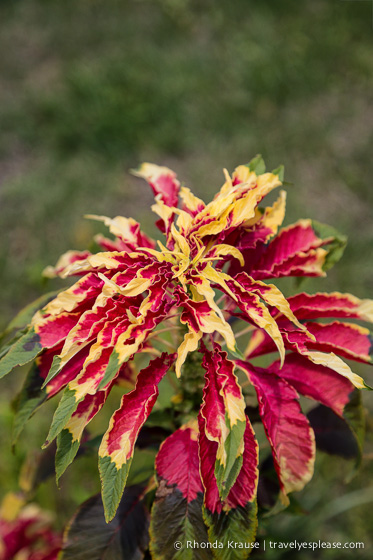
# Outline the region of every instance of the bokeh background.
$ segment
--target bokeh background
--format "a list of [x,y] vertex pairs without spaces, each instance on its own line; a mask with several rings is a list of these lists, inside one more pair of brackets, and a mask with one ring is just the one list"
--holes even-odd
[[[0,327],[4,327],[17,310],[35,297],[57,285],[41,279],[41,270],[69,248],[84,249],[101,225],[81,219],[85,213],[131,216],[142,222],[145,231],[154,232],[149,207],[153,197],[145,185],[127,173],[144,160],[169,166],[201,197],[209,199],[223,182],[222,167],[230,170],[261,152],[271,169],[285,163],[288,195],[287,224],[300,217],[310,217],[334,226],[350,237],[344,258],[325,280],[307,281],[303,288],[310,291],[334,289],[352,292],[360,297],[373,297],[373,189],[372,130],[373,53],[372,2],[353,0],[271,1],[151,0],[2,0],[0,4],[0,283]],[[296,558],[372,557],[372,438],[368,419],[368,440],[362,471],[350,484],[343,484],[351,465],[319,453],[314,480],[299,497],[299,515],[284,513],[263,523],[262,534],[278,539],[364,541],[366,551],[342,553],[310,552]],[[47,412],[36,415],[14,455],[10,452],[11,401],[21,382],[22,372],[18,372],[1,385],[0,400],[1,443],[0,480],[2,494],[17,487],[18,470],[29,449],[42,445],[50,419]],[[78,504],[100,487],[94,458],[82,458],[65,476],[58,491],[51,480],[38,491],[40,503],[59,512],[57,521],[61,526]],[[278,552],[268,552],[266,558],[291,558]],[[371,395],[363,394],[366,408],[373,409]],[[373,380],[368,368],[359,368],[360,373]]]

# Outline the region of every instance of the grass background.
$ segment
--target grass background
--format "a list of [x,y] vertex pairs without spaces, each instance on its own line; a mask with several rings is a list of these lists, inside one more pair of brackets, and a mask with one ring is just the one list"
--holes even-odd
[[[284,162],[289,186],[286,224],[300,217],[310,217],[337,227],[350,238],[344,258],[325,280],[304,284],[308,291],[335,289],[352,292],[361,297],[372,297],[373,178],[372,145],[373,36],[371,3],[354,0],[273,1],[153,0],[2,0],[0,7],[0,181],[0,327],[4,326],[20,307],[55,285],[41,280],[41,270],[69,248],[84,249],[101,226],[81,219],[84,213],[131,216],[143,223],[145,231],[154,232],[149,210],[152,197],[146,186],[130,176],[127,170],[145,160],[170,166],[200,197],[209,199],[223,182],[222,167],[231,169],[261,152],[271,169]],[[367,549],[359,557],[370,558],[372,516],[368,489],[372,484],[369,434],[366,460],[359,477],[348,486],[342,486],[346,468],[342,462],[319,455],[315,478],[299,498],[309,514],[295,518],[285,513],[262,528],[279,540],[283,537],[335,540],[364,540]],[[37,414],[14,456],[10,454],[8,435],[11,423],[10,399],[20,384],[20,373],[1,386],[0,407],[2,433],[0,479],[3,491],[16,487],[17,471],[27,450],[42,443],[50,417]],[[43,505],[58,508],[60,525],[79,503],[99,487],[93,459],[84,459],[66,475],[58,492],[50,482],[38,492]],[[327,504],[345,494],[346,511],[333,515],[320,513]],[[296,558],[333,557],[313,552]],[[372,408],[371,395],[364,394],[366,406]],[[369,380],[368,368],[360,368]]]

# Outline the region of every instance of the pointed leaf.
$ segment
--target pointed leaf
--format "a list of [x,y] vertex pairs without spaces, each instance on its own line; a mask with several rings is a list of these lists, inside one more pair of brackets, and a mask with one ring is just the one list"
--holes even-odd
[[18,330],[23,329],[29,324],[34,314],[48,303],[55,298],[59,291],[55,291],[44,294],[21,310],[17,314],[13,320],[9,324],[3,334],[4,335],[11,333]]
[[44,444],[43,443],[43,448],[47,447],[58,435],[62,430],[78,406],[79,400],[77,400],[75,392],[67,387],[64,392],[57,408],[54,414],[51,426],[46,440]]
[[[95,394],[99,383],[102,378],[110,356],[111,349],[98,347],[100,345],[93,345],[90,349],[87,357],[84,349],[78,354],[71,358],[61,370],[50,382],[52,385],[59,382],[59,377],[63,375],[66,368],[68,374],[75,373],[74,377],[69,382],[62,395],[62,397],[54,414],[51,426],[44,446],[47,446],[63,429],[75,411],[79,403],[84,399],[87,394]],[[78,366],[80,372],[75,371]],[[121,372],[118,368],[117,375]]]
[[132,218],[126,218],[122,216],[118,216],[112,219],[105,216],[90,215],[86,215],[85,218],[101,221],[108,227],[110,231],[117,239],[114,241],[106,239],[99,235],[95,237],[95,240],[106,248],[105,245],[109,245],[109,250],[114,251],[118,250],[127,251],[136,251],[137,248],[144,247],[155,248],[155,242],[146,236],[140,229],[140,224]]
[[60,351],[56,347],[42,353],[35,361],[27,375],[22,390],[14,402],[15,416],[13,428],[13,445],[15,444],[26,423],[44,402],[55,395],[66,386],[68,382],[78,374],[84,362],[86,355],[85,350],[78,354],[67,364],[56,378],[49,384],[47,388],[43,388],[43,382],[49,371],[54,355]]
[[[133,354],[137,352],[146,339],[149,334],[164,318],[173,304],[165,297],[165,289],[164,280],[159,280],[159,276],[155,277],[152,271],[148,270],[146,280],[150,284],[144,289],[149,290],[149,294],[142,302],[136,315],[136,320],[129,324],[118,337],[103,376],[97,388],[101,390],[108,386],[118,373],[120,366],[129,360]],[[142,293],[143,289],[141,288],[140,293]]]
[[[356,355],[341,348],[337,345],[333,348],[331,343],[327,345],[311,339],[310,334],[302,331],[297,331],[281,322],[281,333],[286,349],[290,350],[305,357],[315,364],[329,368],[346,378],[356,387],[360,389],[366,388],[371,389],[365,382],[363,378],[352,371],[349,365],[335,354],[348,355],[356,359]],[[267,354],[275,351],[275,347],[272,341],[266,333],[262,330],[257,330],[252,335],[245,353],[246,357],[251,359],[255,357]],[[324,333],[328,333],[327,324],[320,327],[315,323],[316,326],[309,327],[313,330],[319,331],[325,327]],[[364,345],[362,349],[367,350],[367,342],[366,331],[364,331],[363,339]],[[347,332],[356,333],[359,328],[361,333],[361,326],[354,329],[355,325]],[[332,348],[337,353],[331,352]],[[344,339],[343,335],[340,340]]]
[[283,183],[284,177],[284,167],[285,166],[281,165],[280,166],[273,170],[272,173],[278,176],[281,182],[282,181]]
[[[247,558],[253,546],[257,527],[257,510],[256,495],[258,476],[258,446],[251,426],[247,418],[246,429],[244,439],[244,445],[243,464],[237,479],[225,501],[221,501],[214,473],[214,466],[218,443],[208,440],[205,434],[204,421],[203,417],[199,414],[199,449],[201,465],[201,476],[205,490],[204,511],[204,519],[208,527],[208,536],[211,543],[217,542],[222,544],[222,548],[213,549],[214,557],[220,560],[241,560]],[[232,548],[227,545],[230,541],[247,543],[248,548]]]
[[132,173],[136,176],[143,178],[148,182],[152,189],[155,196],[160,195],[161,200],[169,207],[176,207],[178,204],[178,195],[180,184],[176,177],[176,174],[168,168],[148,163],[144,163],[136,170],[132,170]]
[[[195,550],[187,546],[187,541],[206,543],[208,539],[207,530],[204,523],[202,514],[203,496],[203,486],[200,478],[198,448],[196,426],[187,424],[175,432],[165,440],[160,449],[156,459],[156,469],[158,484],[155,501],[152,510],[150,530],[151,537],[150,546],[154,560],[173,560],[180,559],[193,560],[197,558],[201,560],[208,560],[212,558],[211,549]],[[174,547],[175,542],[182,543],[179,550]]]
[[334,228],[328,225],[322,224],[312,219],[312,227],[315,232],[317,236],[324,240],[326,239],[329,240],[328,245],[327,254],[324,262],[323,269],[324,271],[328,270],[334,266],[341,258],[344,252],[347,242],[347,237],[341,234]]
[[102,484],[102,493],[106,519],[110,521],[114,516],[124,488],[133,456],[134,446],[139,432],[149,415],[158,397],[158,384],[166,373],[175,359],[175,355],[168,355],[164,353],[160,357],[151,361],[148,367],[142,370],[138,376],[135,389],[123,396],[120,407],[112,416],[109,427],[103,438],[99,451],[99,467]]
[[367,363],[372,363],[372,355],[373,351],[372,336],[370,330],[355,324],[336,321],[328,324],[316,323],[317,322],[306,323],[307,330],[315,337],[315,341],[309,340],[306,347],[324,352],[333,352],[338,355],[352,360]]
[[51,349],[63,340],[71,329],[76,323],[78,314],[72,313],[63,313],[56,317],[53,316],[35,320],[29,330],[11,346],[8,352],[4,355],[0,361],[0,378],[4,376],[11,371],[14,367],[24,365],[33,360],[44,348]]
[[276,346],[283,362],[285,351],[283,340],[278,326],[276,322],[265,305],[261,302],[259,297],[254,293],[249,291],[245,285],[240,283],[242,278],[239,274],[237,279],[227,280],[227,285],[238,307],[248,318],[250,322],[252,322],[260,328],[264,329],[266,333],[270,336]]
[[140,486],[127,487],[119,506],[117,514],[110,524],[105,522],[104,510],[100,494],[96,495],[85,502],[79,509],[68,525],[63,540],[61,560],[93,560],[112,559],[141,560],[148,546],[149,515],[142,501],[144,487]]
[[43,382],[43,378],[40,374],[39,366],[35,363],[34,363],[28,373],[21,391],[15,401],[15,414],[12,435],[12,443],[15,445],[26,423],[47,398],[46,390],[41,389]]
[[257,262],[253,266],[252,275],[259,279],[289,276],[325,276],[325,270],[329,269],[342,255],[346,242],[345,238],[332,228],[317,223],[311,220],[301,220],[296,223],[285,228],[270,242]]
[[84,260],[91,255],[90,251],[83,251],[69,250],[60,257],[57,262],[55,266],[47,266],[43,272],[43,276],[49,278],[54,278],[60,275],[64,272],[67,267],[75,262]]
[[308,319],[307,320],[325,317],[342,318],[354,318],[369,322],[373,322],[373,301],[368,299],[362,300],[348,293],[344,294],[337,292],[330,293],[321,293],[311,294],[301,293],[288,298],[288,301],[292,310],[300,320]]
[[286,356],[285,363],[281,369],[279,360],[268,367],[268,371],[272,372],[286,381],[295,388],[296,391],[305,396],[313,399],[332,409],[337,415],[342,416],[344,411],[345,406],[350,400],[350,396],[354,388],[350,381],[329,368],[324,366],[315,364],[306,358],[295,353],[291,353]]
[[266,167],[263,159],[261,155],[257,154],[248,164],[245,165],[249,168],[250,171],[255,172],[257,176],[258,175],[265,173]]
[[245,273],[243,271],[234,278],[248,291],[259,295],[267,305],[275,308],[286,318],[302,331],[306,331],[306,327],[302,324],[299,321],[292,311],[287,300],[280,290],[275,285],[266,283],[256,280],[256,281]]
[[314,434],[306,418],[303,414],[299,404],[297,392],[284,380],[262,368],[255,368],[248,362],[236,361],[237,365],[246,372],[257,393],[260,413],[265,431],[271,447],[277,473],[279,478],[282,491],[286,494],[293,491],[300,491],[312,477],[314,464],[315,452]]
[[15,342],[15,343],[0,361],[0,378],[8,374],[14,367],[24,365],[31,361],[44,349],[40,343],[40,337],[32,327],[28,332]]
[[93,395],[88,394],[78,405],[76,411],[74,412],[62,431],[58,434],[57,439],[56,468],[56,476],[57,482],[67,468],[74,459],[78,451],[82,435],[84,430],[88,424],[101,409],[105,402],[108,394],[110,390],[99,392]]
[[245,403],[234,372],[234,363],[227,359],[227,353],[222,351],[216,343],[213,353],[205,350],[202,364],[206,371],[206,382],[203,394],[203,402],[200,412],[204,419],[205,435],[211,441],[217,442],[218,446],[215,465],[215,474],[221,498],[225,499],[232,487],[242,467],[242,456],[244,448],[244,434],[246,426],[245,409]]

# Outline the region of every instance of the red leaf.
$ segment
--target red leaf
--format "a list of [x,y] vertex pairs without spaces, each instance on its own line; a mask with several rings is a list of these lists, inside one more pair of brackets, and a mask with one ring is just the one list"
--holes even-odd
[[283,229],[268,245],[259,261],[254,265],[252,274],[256,279],[287,276],[320,276],[324,275],[322,268],[324,261],[325,250],[319,249],[327,242],[317,236],[314,231],[311,220],[302,220],[294,224]]
[[302,413],[298,400],[298,393],[284,380],[262,368],[254,368],[250,362],[235,361],[247,374],[256,391],[259,405],[259,410],[266,433],[271,446],[276,470],[280,481],[281,488],[286,495],[288,492],[301,490],[312,477],[315,451],[314,434],[306,418]]
[[105,515],[108,522],[114,517],[116,511],[124,489],[132,459],[136,440],[140,430],[147,419],[158,397],[158,385],[177,356],[164,353],[159,357],[151,361],[147,368],[143,369],[138,376],[135,389],[122,397],[120,408],[115,412],[110,421],[109,427],[102,440],[99,450],[99,467],[102,484],[102,496],[105,508]]
[[205,492],[205,507],[212,513],[220,513],[224,510],[234,509],[240,506],[244,507],[247,503],[255,501],[258,476],[258,447],[253,430],[248,418],[246,418],[246,428],[244,436],[244,444],[243,463],[239,474],[227,498],[224,502],[221,501],[214,472],[216,456],[218,445],[216,442],[208,440],[205,434],[205,421],[201,413],[198,418],[199,428],[199,445],[201,476]]
[[297,390],[296,391],[305,396],[313,399],[329,407],[338,415],[342,416],[345,405],[349,402],[350,393],[355,389],[350,381],[334,371],[326,367],[315,364],[306,358],[296,354],[291,353],[286,356],[285,363],[281,369],[279,360],[268,367],[269,371],[284,379]]
[[197,441],[198,433],[190,425],[185,425],[166,439],[161,446],[155,463],[158,479],[164,480],[169,488],[175,485],[179,489],[183,496],[189,502],[197,498],[197,494],[203,492],[203,487],[200,476],[199,469],[198,444]]
[[104,436],[99,453],[101,457],[106,456],[119,456],[124,459],[119,466],[128,460],[132,455],[136,439],[141,427],[149,415],[153,407],[158,395],[158,384],[166,373],[175,359],[175,355],[168,355],[164,352],[161,356],[151,361],[149,365],[138,374],[135,390],[123,395],[120,407],[114,414],[111,420],[109,429]]
[[168,206],[172,207],[176,207],[178,203],[178,196],[180,184],[175,173],[166,167],[162,167],[157,165],[147,163],[143,163],[138,170],[134,170],[133,174],[146,180],[151,187],[155,196],[160,195],[161,200]]
[[307,319],[315,319],[325,317],[339,317],[360,319],[366,321],[373,321],[373,304],[371,300],[362,300],[350,294],[343,294],[336,292],[330,293],[321,293],[311,294],[301,293],[288,298],[288,301],[292,310],[300,320]]
[[202,365],[206,370],[205,378],[206,382],[203,393],[203,402],[199,413],[204,420],[205,436],[218,444],[215,462],[215,475],[218,485],[220,496],[223,498],[227,496],[239,473],[242,465],[242,456],[244,448],[244,435],[246,422],[245,411],[245,402],[234,372],[234,363],[227,359],[227,353],[222,351],[218,344],[215,344],[214,351],[210,352],[205,349]]
[[311,334],[315,335],[316,341],[309,340],[306,345],[309,349],[313,349],[325,352],[332,352],[345,358],[365,363],[372,363],[372,338],[369,330],[358,325],[348,323],[336,322],[325,324],[311,322],[306,324],[307,328]]

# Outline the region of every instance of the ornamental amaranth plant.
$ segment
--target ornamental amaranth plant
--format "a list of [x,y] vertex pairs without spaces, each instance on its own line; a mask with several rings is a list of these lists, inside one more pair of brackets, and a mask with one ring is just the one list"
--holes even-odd
[[[227,550],[227,541],[254,542],[257,525],[258,446],[252,424],[261,420],[270,446],[279,486],[274,491],[286,505],[289,493],[301,490],[314,474],[315,434],[299,403],[299,393],[331,409],[334,419],[347,421],[358,452],[361,442],[361,417],[356,390],[367,386],[342,358],[371,364],[369,330],[344,319],[373,320],[373,302],[337,292],[312,294],[300,293],[286,299],[280,290],[267,280],[285,277],[322,276],[341,257],[346,240],[332,228],[306,219],[282,229],[287,194],[282,190],[273,206],[258,207],[266,195],[282,185],[283,168],[267,173],[259,155],[248,164],[237,167],[231,178],[225,170],[225,182],[213,201],[206,204],[181,185],[171,170],[145,163],[134,174],[147,180],[155,195],[154,210],[163,241],[150,240],[133,218],[87,216],[105,223],[114,239],[96,236],[100,253],[69,251],[45,271],[46,276],[79,279],[64,291],[46,296],[21,313],[7,329],[15,337],[5,345],[0,363],[1,377],[17,366],[33,362],[17,404],[14,438],[18,437],[25,423],[43,402],[62,392],[45,445],[57,438],[56,471],[58,480],[77,453],[87,425],[101,409],[115,385],[123,394],[120,406],[114,413],[98,450],[105,520],[127,533],[118,543],[124,559],[141,558],[148,547],[148,509],[151,504],[150,549],[153,559],[190,558],[246,558],[250,550]],[[102,503],[96,496],[76,515],[65,538],[63,558],[74,558],[78,539],[83,552],[85,543],[98,531],[113,539],[111,531],[95,525]],[[125,488],[138,438],[138,449],[161,444],[155,460],[155,479],[150,469],[139,484]],[[187,540],[223,544],[210,549],[182,549]],[[160,387],[169,397],[166,403],[155,407]],[[274,352],[279,356],[271,363],[266,357]],[[91,514],[91,534],[86,526]],[[175,541],[181,543],[181,551],[174,547]],[[143,427],[149,417],[150,427]]]

